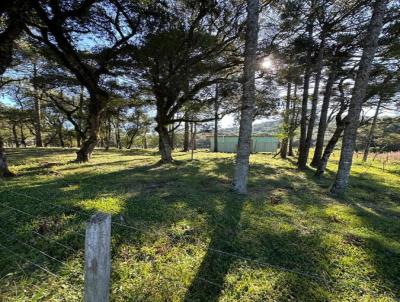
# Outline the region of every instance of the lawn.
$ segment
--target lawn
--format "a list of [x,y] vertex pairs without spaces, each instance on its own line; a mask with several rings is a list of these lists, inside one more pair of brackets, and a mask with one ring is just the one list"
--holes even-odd
[[312,171],[298,172],[292,160],[285,161],[266,154],[252,155],[248,196],[239,196],[229,189],[234,160],[234,155],[197,151],[192,162],[188,153],[175,152],[176,164],[159,166],[157,152],[150,150],[112,150],[108,152],[97,150],[89,164],[69,163],[76,156],[72,149],[8,149],[10,166],[20,176],[0,183],[0,301],[81,301],[83,294],[83,254],[85,222],[92,213],[99,210],[112,213],[112,270],[111,301],[387,301],[399,301],[400,295],[400,163],[390,163],[383,170],[380,161],[362,163],[356,157],[349,190],[343,199],[335,199],[327,194],[337,163],[337,154],[329,164],[328,173],[321,179],[314,178]]

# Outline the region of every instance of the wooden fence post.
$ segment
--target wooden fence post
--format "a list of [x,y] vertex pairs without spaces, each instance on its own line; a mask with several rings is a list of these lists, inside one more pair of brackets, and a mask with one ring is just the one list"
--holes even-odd
[[86,227],[85,246],[85,285],[84,302],[109,302],[110,275],[111,271],[111,256],[110,252],[111,248],[111,214],[97,213],[91,217]]

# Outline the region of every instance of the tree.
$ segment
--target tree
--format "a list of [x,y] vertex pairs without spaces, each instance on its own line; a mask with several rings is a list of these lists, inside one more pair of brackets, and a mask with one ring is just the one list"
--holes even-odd
[[[242,12],[239,6],[236,10],[230,1],[218,3],[205,1],[200,3],[173,3],[169,10],[159,6],[159,15],[165,15],[169,18],[159,20],[154,24],[146,25],[156,29],[144,36],[143,44],[132,48],[130,54],[134,64],[131,76],[138,82],[144,98],[156,105],[156,130],[159,136],[159,149],[162,163],[172,162],[172,146],[169,125],[178,125],[183,122],[199,122],[203,120],[191,119],[191,112],[196,112],[208,105],[213,105],[214,98],[210,93],[215,84],[229,81],[229,72],[236,72],[235,68],[241,61],[232,55],[236,50],[235,42],[239,37],[242,30],[241,17]],[[187,112],[188,115],[178,115],[182,112]]]
[[[0,7],[0,16],[6,19],[2,28],[3,29],[0,33],[0,74],[3,74],[12,61],[15,40],[19,37],[22,32],[28,18],[28,13],[31,6],[31,1],[23,0],[15,0],[17,1],[3,3]],[[15,175],[9,170],[5,153],[3,139],[4,138],[0,137],[0,177],[10,177]]]
[[353,153],[355,146],[359,121],[362,105],[364,99],[369,78],[369,74],[371,66],[378,44],[378,39],[382,29],[384,16],[387,4],[387,0],[378,0],[374,2],[373,11],[365,38],[364,39],[362,56],[360,61],[354,86],[352,98],[350,102],[343,138],[338,171],[336,175],[336,178],[331,188],[330,192],[335,195],[339,195],[343,194],[347,186],[353,159]]
[[[76,162],[84,162],[88,161],[98,141],[101,120],[101,116],[107,105],[110,95],[105,84],[107,76],[111,74],[115,61],[123,48],[130,39],[136,35],[139,29],[140,19],[137,13],[139,7],[133,3],[122,4],[118,1],[100,2],[93,0],[85,0],[74,6],[71,6],[69,1],[35,1],[34,8],[39,21],[30,24],[28,34],[48,48],[54,55],[60,64],[69,70],[87,90],[89,95],[87,116],[86,120],[87,128],[87,134],[77,154]],[[81,32],[88,32],[105,38],[105,43],[82,50],[76,47]],[[117,12],[118,18],[112,18],[113,12]],[[121,31],[122,22],[125,29]]]
[[249,161],[251,142],[252,125],[254,114],[255,90],[255,75],[257,60],[258,30],[259,0],[247,0],[247,13],[246,26],[245,49],[244,58],[245,56],[243,80],[243,94],[242,98],[240,123],[238,147],[237,151],[235,168],[233,182],[233,186],[236,191],[243,194],[247,193],[247,182],[249,166]]

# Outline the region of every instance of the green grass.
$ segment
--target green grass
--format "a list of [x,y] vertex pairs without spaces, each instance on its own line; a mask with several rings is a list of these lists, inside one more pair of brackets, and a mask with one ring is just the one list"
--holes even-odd
[[[97,150],[91,162],[86,164],[69,163],[74,157],[74,150],[62,149],[8,150],[11,167],[20,176],[0,183],[0,244],[8,249],[0,248],[0,301],[81,301],[83,290],[83,252],[85,223],[87,216],[98,210],[112,213],[114,222],[131,225],[139,231],[114,224],[112,231],[112,301],[385,301],[398,301],[400,294],[400,165],[393,163],[383,171],[379,162],[363,164],[356,158],[351,179],[351,186],[343,199],[336,199],[326,194],[334,176],[338,158],[334,157],[329,165],[327,174],[321,179],[314,178],[312,171],[298,172],[291,160],[284,161],[265,154],[251,156],[250,194],[245,197],[234,194],[230,189],[234,155],[199,151],[191,163],[189,154],[175,152],[176,164],[160,166],[156,164],[159,158],[156,152],[140,150],[126,151],[112,150],[108,152]],[[51,259],[26,245],[34,246],[62,262]],[[53,276],[37,267],[32,262],[58,275]],[[218,250],[248,258],[240,258],[214,251]],[[27,213],[18,212],[8,207],[13,207]]]

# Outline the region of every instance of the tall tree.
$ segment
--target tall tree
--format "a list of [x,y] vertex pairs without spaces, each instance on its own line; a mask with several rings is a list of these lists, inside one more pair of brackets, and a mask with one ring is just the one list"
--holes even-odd
[[[0,34],[0,76],[4,73],[12,61],[15,40],[20,36],[27,21],[28,17],[28,13],[32,3],[27,0],[18,0],[14,1],[6,1],[0,5],[0,16],[5,19]],[[5,153],[3,140],[0,136],[0,177],[8,177],[15,175],[9,170]]]
[[240,122],[239,137],[235,168],[233,182],[233,186],[236,191],[243,194],[247,194],[247,185],[249,165],[249,158],[251,150],[251,143],[252,125],[254,114],[255,90],[255,75],[257,60],[258,31],[259,1],[257,0],[247,0],[247,17],[246,21],[245,54],[243,81],[243,94],[242,98]]
[[[35,1],[34,8],[40,21],[30,24],[29,35],[49,48],[60,63],[72,73],[86,89],[89,94],[87,120],[87,134],[77,154],[76,161],[81,162],[88,161],[98,141],[101,120],[101,116],[107,105],[110,95],[104,83],[113,68],[113,64],[123,48],[129,40],[137,34],[140,22],[137,12],[137,5],[133,3],[124,3],[117,1],[98,2],[94,0],[85,0],[72,6],[69,1]],[[106,42],[90,49],[83,50],[77,47],[80,33],[86,32],[89,27],[91,32],[103,37]],[[113,18],[114,11],[118,18]],[[122,25],[124,29],[120,30]]]
[[378,44],[378,40],[383,26],[383,21],[387,4],[387,0],[376,0],[373,6],[373,10],[369,25],[364,39],[362,56],[360,61],[354,86],[352,98],[350,102],[348,114],[347,116],[346,127],[344,131],[339,166],[336,178],[331,188],[330,192],[335,195],[339,195],[343,194],[347,186],[353,159],[353,154],[356,142],[357,134],[357,130],[359,126],[359,122],[362,105],[365,96],[369,78],[369,74],[372,62],[373,61]]

